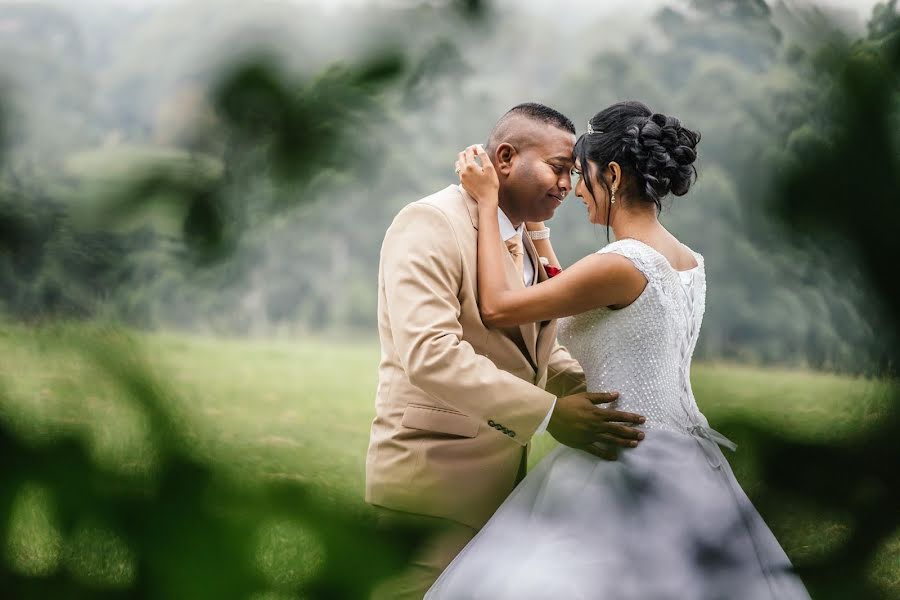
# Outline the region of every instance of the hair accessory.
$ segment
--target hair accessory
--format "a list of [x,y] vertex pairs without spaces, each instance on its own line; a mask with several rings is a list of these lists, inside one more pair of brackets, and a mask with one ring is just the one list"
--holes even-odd
[[603,131],[599,130],[594,130],[592,125],[590,121],[589,120],[587,127],[587,134],[599,134],[604,133]]

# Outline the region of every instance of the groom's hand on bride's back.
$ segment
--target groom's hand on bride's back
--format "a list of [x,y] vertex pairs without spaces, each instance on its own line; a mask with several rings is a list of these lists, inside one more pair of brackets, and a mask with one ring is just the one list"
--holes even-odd
[[547,430],[558,442],[608,460],[616,460],[620,447],[631,448],[636,447],[644,437],[644,433],[630,425],[645,423],[645,416],[605,408],[597,405],[612,402],[618,398],[618,392],[608,393],[581,393],[559,398],[553,411]]

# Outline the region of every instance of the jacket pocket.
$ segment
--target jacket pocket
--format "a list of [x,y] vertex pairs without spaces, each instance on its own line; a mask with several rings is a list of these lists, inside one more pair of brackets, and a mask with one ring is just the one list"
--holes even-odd
[[422,405],[409,404],[404,411],[401,424],[405,427],[454,435],[471,438],[476,436],[479,426],[478,422],[462,413],[454,412],[439,408]]

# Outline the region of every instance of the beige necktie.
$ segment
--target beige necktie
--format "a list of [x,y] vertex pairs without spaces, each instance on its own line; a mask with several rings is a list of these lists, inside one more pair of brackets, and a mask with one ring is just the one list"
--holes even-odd
[[519,274],[520,279],[524,279],[524,251],[520,237],[518,234],[505,241],[505,243]]

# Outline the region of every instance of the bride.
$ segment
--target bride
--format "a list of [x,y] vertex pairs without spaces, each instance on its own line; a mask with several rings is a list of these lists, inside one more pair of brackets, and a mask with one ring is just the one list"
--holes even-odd
[[[610,462],[560,444],[519,485],[478,534],[453,561],[428,592],[427,599],[784,599],[809,598],[780,545],[741,489],[719,447],[736,447],[711,427],[694,400],[689,374],[707,297],[703,257],[678,241],[657,219],[664,197],[686,195],[697,174],[694,164],[699,136],[674,118],[652,112],[640,102],[622,102],[597,113],[575,145],[576,196],[585,204],[590,222],[611,228],[617,240],[543,283],[521,290],[506,289],[503,251],[497,220],[499,175],[481,146],[467,148],[459,157],[460,178],[467,192],[478,201],[479,219],[488,225],[478,228],[478,283],[482,318],[489,326],[504,327],[559,318],[559,337],[585,370],[589,391],[619,390],[618,409],[646,415],[645,439],[638,447],[622,449],[618,462]],[[555,257],[547,240],[540,254]]]

